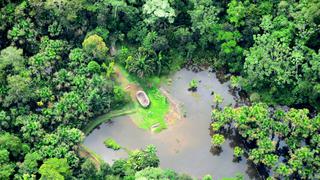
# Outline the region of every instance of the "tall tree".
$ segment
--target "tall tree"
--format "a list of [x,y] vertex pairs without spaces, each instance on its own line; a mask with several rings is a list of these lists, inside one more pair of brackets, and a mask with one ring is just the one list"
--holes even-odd
[[39,179],[46,180],[63,180],[69,177],[71,173],[70,168],[68,164],[66,159],[51,158],[51,159],[46,160],[41,166],[39,170],[40,175],[41,173],[41,178]]

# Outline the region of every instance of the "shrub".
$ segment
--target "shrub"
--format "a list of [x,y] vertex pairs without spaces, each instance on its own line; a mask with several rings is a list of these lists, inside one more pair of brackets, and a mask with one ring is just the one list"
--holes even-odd
[[192,79],[189,83],[189,89],[187,90],[196,91],[198,86],[198,81],[197,81],[193,79],[193,81]]
[[234,148],[234,153],[233,153],[236,158],[237,158],[241,157],[244,153],[244,150],[241,148],[237,146]]
[[220,105],[223,101],[223,99],[221,95],[216,93],[214,93],[213,102],[218,105],[219,103]]
[[211,141],[214,146],[221,146],[225,141],[225,139],[223,135],[219,134],[216,134],[212,136],[212,140]]
[[108,48],[103,40],[104,39],[97,35],[91,35],[84,40],[82,44],[84,50],[87,54],[88,56],[93,58],[98,61],[101,62],[105,61],[109,48]]
[[90,61],[87,66],[88,71],[91,73],[99,73],[100,71],[100,65],[95,61]]
[[105,146],[108,148],[110,148],[114,150],[119,150],[121,147],[115,140],[111,138],[107,138],[104,142]]
[[206,175],[201,179],[204,180],[213,180],[212,176],[210,175]]

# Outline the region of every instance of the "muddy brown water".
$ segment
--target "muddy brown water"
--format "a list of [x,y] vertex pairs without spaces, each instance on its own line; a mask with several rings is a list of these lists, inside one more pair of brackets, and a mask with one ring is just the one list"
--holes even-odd
[[[128,116],[119,117],[114,119],[109,123],[106,123],[97,128],[85,138],[84,145],[98,154],[107,162],[111,164],[113,161],[128,156],[124,150],[114,151],[105,147],[103,142],[107,137],[111,137],[116,140],[119,144],[129,149],[137,149],[144,148],[151,143],[157,147],[157,153],[160,159],[160,167],[173,169],[181,173],[186,173],[194,177],[199,178],[207,174],[211,175],[216,179],[220,179],[226,177],[233,177],[240,173],[244,175],[245,179],[260,179],[254,166],[244,158],[239,162],[233,162],[233,146],[238,143],[235,139],[227,139],[220,152],[213,151],[211,144],[210,129],[212,103],[213,96],[211,92],[219,93],[224,99],[222,106],[236,103],[233,97],[229,92],[228,83],[221,84],[214,73],[206,71],[196,73],[183,69],[171,76],[172,82],[171,86],[163,85],[168,92],[182,104],[186,115],[186,118],[176,123],[160,133],[157,134],[145,131],[136,127]],[[193,79],[200,81],[197,92],[193,93],[187,90],[189,82]]]

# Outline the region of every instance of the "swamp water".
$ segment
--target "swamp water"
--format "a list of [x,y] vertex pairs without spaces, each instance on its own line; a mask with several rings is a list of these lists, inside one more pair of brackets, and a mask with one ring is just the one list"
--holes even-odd
[[[153,133],[145,131],[136,127],[128,116],[124,116],[115,118],[110,122],[102,125],[86,137],[84,144],[93,151],[101,156],[107,162],[111,164],[114,160],[128,156],[124,150],[114,151],[105,147],[103,142],[107,137],[111,137],[117,141],[120,145],[130,149],[139,149],[144,148],[151,143],[156,146],[158,155],[160,159],[160,167],[165,168],[169,168],[181,173],[186,173],[192,176],[199,178],[207,174],[212,175],[214,179],[220,179],[226,177],[233,177],[240,173],[244,175],[245,179],[260,179],[254,166],[250,162],[243,158],[240,162],[233,162],[233,148],[238,142],[234,139],[227,139],[222,147],[222,151],[216,152],[212,149],[210,132],[211,114],[213,100],[212,91],[221,95],[224,99],[223,106],[235,103],[234,97],[229,93],[228,83],[221,84],[214,73],[207,71],[203,71],[196,73],[183,69],[171,76],[172,82],[170,86],[164,84],[164,88],[182,105],[185,112],[186,118],[176,122],[160,133]],[[193,93],[187,90],[189,83],[192,79],[200,81],[197,92]]]

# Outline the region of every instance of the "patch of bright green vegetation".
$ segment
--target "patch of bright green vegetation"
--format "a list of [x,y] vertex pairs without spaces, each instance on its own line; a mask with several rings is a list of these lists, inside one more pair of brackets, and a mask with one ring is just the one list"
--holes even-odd
[[115,140],[111,138],[107,138],[104,142],[105,146],[108,148],[110,148],[114,150],[119,150],[121,147]]
[[228,177],[230,178],[227,177],[221,179],[223,180],[244,180],[244,175],[240,173],[238,173],[234,176],[236,177]]
[[141,128],[146,129],[150,129],[152,128],[154,132],[159,132],[167,127],[165,119],[165,115],[166,115],[169,109],[169,104],[167,101],[166,97],[162,95],[160,91],[156,88],[152,88],[148,89],[144,89],[147,94],[149,98],[151,103],[148,108],[144,108],[137,104],[137,113],[133,115],[135,116],[134,120],[138,125]]
[[225,139],[223,135],[218,134],[214,134],[212,137],[212,141],[211,139],[213,145],[215,146],[219,146],[223,144],[225,141]]
[[132,115],[133,120],[138,127],[147,130],[151,130],[155,132],[159,132],[162,130],[167,128],[165,117],[169,110],[169,104],[166,97],[162,94],[158,88],[161,83],[167,79],[165,77],[161,78],[157,77],[148,78],[143,80],[141,80],[131,75],[121,66],[117,66],[119,69],[123,77],[127,79],[122,81],[122,86],[125,87],[131,83],[134,83],[141,87],[147,94],[151,103],[148,108],[142,108],[135,98],[132,103],[134,104],[136,113]]
[[194,79],[190,81],[189,84],[189,89],[193,91],[195,91],[197,89],[198,85],[198,81],[197,81]]
[[216,104],[221,104],[223,102],[223,98],[220,94],[216,93],[214,93],[213,102]]
[[234,148],[234,153],[233,153],[235,157],[240,157],[244,154],[244,150],[241,148],[237,146]]

